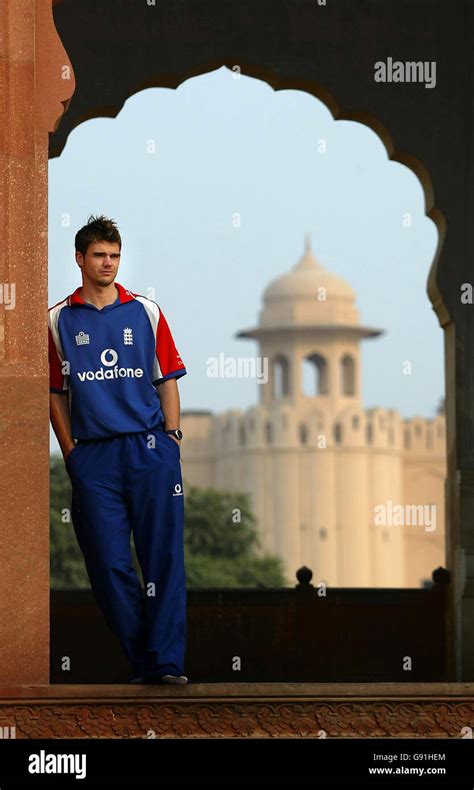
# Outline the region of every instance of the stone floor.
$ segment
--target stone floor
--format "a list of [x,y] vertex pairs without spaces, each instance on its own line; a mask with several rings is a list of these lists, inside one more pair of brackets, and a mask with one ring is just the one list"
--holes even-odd
[[419,737],[458,738],[469,737],[469,728],[474,728],[474,683],[367,683],[345,684],[289,683],[191,683],[187,686],[93,685],[0,686],[0,728],[14,728],[15,738],[145,738],[222,737],[253,738],[322,738]]

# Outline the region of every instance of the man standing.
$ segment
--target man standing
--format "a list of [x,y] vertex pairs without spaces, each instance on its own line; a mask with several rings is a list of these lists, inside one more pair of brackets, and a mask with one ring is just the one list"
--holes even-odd
[[[136,676],[132,682],[188,683],[184,670],[186,631],[186,586],[184,560],[184,498],[180,462],[180,406],[177,379],[187,373],[161,308],[155,301],[126,289],[116,281],[122,245],[120,234],[113,220],[92,216],[75,236],[76,260],[82,272],[82,286],[48,310],[51,422],[61,448],[72,487],[71,513],[74,529],[84,558],[93,593],[109,626],[118,637]],[[130,544],[131,529],[144,582],[144,593],[132,564]]]

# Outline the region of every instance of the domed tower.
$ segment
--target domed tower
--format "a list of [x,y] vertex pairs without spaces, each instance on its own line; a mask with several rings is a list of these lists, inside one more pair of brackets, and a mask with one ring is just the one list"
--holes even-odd
[[[334,415],[347,406],[360,407],[360,362],[359,343],[361,339],[379,336],[383,330],[361,327],[353,289],[345,280],[325,270],[314,256],[308,235],[306,236],[304,254],[291,270],[270,282],[263,292],[263,304],[257,327],[240,331],[235,337],[256,339],[259,344],[259,356],[268,359],[268,381],[259,385],[261,405],[270,408],[277,404],[287,404],[312,411],[316,405],[323,411]],[[309,392],[303,388],[303,365],[309,365],[312,371],[312,386]]]

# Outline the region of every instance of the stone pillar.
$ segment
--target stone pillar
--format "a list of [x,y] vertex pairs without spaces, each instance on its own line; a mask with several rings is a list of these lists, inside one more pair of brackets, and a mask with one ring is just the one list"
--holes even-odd
[[[474,368],[471,362],[474,351],[474,317],[472,304],[462,304],[461,297],[463,284],[472,282],[472,250],[474,246],[474,232],[470,225],[465,242],[465,257],[454,270],[448,264],[452,259],[449,254],[449,237],[445,242],[446,226],[437,216],[440,233],[438,250],[428,279],[427,290],[435,312],[445,334],[445,352],[447,475],[445,493],[446,564],[451,574],[447,628],[449,676],[457,681],[472,681],[474,677],[474,433]],[[466,199],[469,210],[472,199],[472,175],[470,171],[466,183]],[[474,33],[474,21],[470,19],[471,33]],[[456,223],[459,218],[455,215],[451,224]]]
[[49,133],[56,129],[75,88],[72,67],[54,26],[51,0],[2,0],[0,7],[0,280],[0,517],[0,544],[2,548],[0,592],[0,684],[49,684],[49,397],[47,349],[48,265],[47,225],[48,153]]

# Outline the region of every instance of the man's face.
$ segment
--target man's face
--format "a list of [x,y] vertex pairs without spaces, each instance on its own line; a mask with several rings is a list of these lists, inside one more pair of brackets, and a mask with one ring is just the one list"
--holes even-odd
[[114,281],[118,270],[120,259],[120,255],[119,244],[102,241],[98,241],[90,244],[85,255],[76,251],[76,260],[82,270],[84,278],[97,285],[107,285]]

